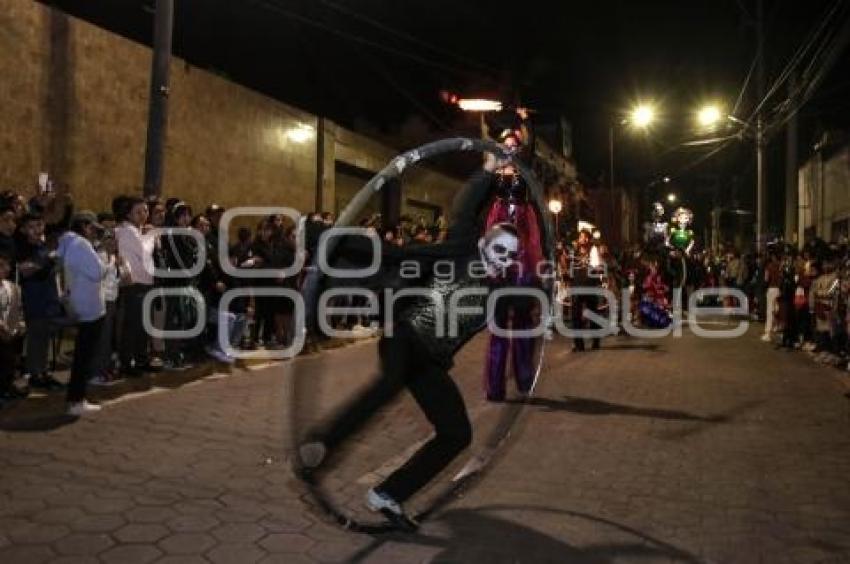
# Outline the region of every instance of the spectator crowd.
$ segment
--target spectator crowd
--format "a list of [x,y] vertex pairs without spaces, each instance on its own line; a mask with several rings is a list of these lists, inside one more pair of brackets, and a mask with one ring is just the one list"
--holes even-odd
[[[670,324],[674,289],[681,287],[683,308],[687,311],[688,297],[696,290],[707,288],[735,288],[747,297],[747,314],[751,319],[765,322],[761,339],[779,349],[802,351],[809,354],[818,362],[850,371],[850,246],[847,241],[828,243],[816,237],[800,249],[780,241],[766,246],[765,253],[742,253],[729,244],[718,254],[709,249],[698,250],[683,259],[681,253],[639,244],[633,245],[619,253],[612,253],[602,239],[594,239],[590,231],[584,231],[572,244],[562,241],[558,243],[559,269],[562,287],[595,285],[607,287],[619,298],[623,289],[627,289],[632,301],[622,306],[630,308],[633,325],[656,329]],[[601,310],[606,306],[584,297],[570,299],[564,290],[561,300],[572,319],[574,328],[589,325],[577,310]],[[733,299],[704,298],[700,305],[739,306]],[[599,272],[596,277],[585,275],[594,268]],[[583,343],[576,341],[576,350],[583,350]],[[643,308],[644,303],[656,306]],[[593,265],[593,251],[597,262]]]
[[[219,230],[224,208],[213,203],[198,211],[180,198],[119,196],[108,211],[77,210],[70,196],[41,188],[31,198],[12,190],[0,193],[0,405],[28,395],[32,389],[65,390],[69,413],[78,416],[100,408],[86,400],[88,385],[104,386],[163,370],[184,370],[209,359],[225,363],[234,363],[233,350],[286,349],[294,340],[294,302],[285,296],[267,296],[255,288],[301,290],[305,269],[278,278],[251,277],[251,269],[285,270],[296,262],[296,227],[287,216],[265,216],[252,228],[243,225],[234,230],[225,253],[219,253]],[[564,313],[576,327],[587,326],[583,310],[603,310],[607,304],[588,296],[569,299],[569,286],[602,285],[618,296],[626,289],[634,325],[659,328],[669,324],[673,288],[682,287],[684,305],[689,294],[700,288],[733,287],[747,294],[751,317],[765,321],[763,339],[785,349],[809,351],[820,362],[847,368],[850,357],[850,247],[813,240],[801,251],[783,243],[770,246],[764,255],[742,254],[730,246],[721,255],[705,249],[686,256],[637,244],[616,253],[596,234],[584,230],[572,244],[563,239],[557,243],[557,261]],[[448,227],[445,219],[405,218],[391,226],[377,213],[359,223],[378,234],[386,245],[417,245],[443,240]],[[304,231],[308,265],[323,232],[335,222],[332,213],[307,213]],[[63,335],[74,334],[74,352],[67,384],[55,378],[56,362]],[[333,326],[369,335],[366,319],[350,316],[333,319]],[[233,268],[248,270],[247,276],[232,276],[220,261],[224,255]],[[231,289],[246,288],[224,304],[221,298]],[[585,351],[583,339],[576,339],[574,351]],[[162,332],[181,337],[162,338]],[[591,349],[601,347],[597,338]]]
[[[285,296],[266,296],[251,289],[267,287],[300,290],[304,271],[275,278],[230,275],[220,262],[219,227],[225,208],[213,203],[200,211],[178,198],[121,196],[114,199],[110,211],[77,210],[68,193],[58,193],[50,187],[40,187],[32,197],[8,189],[0,197],[0,405],[28,395],[32,389],[65,390],[69,414],[77,416],[100,409],[85,399],[88,385],[104,386],[163,370],[184,370],[209,359],[233,364],[232,348],[221,346],[220,330],[233,349],[284,349],[294,339],[293,301]],[[296,261],[296,227],[288,217],[273,215],[262,218],[254,228],[239,226],[224,256],[237,269],[286,269]],[[436,241],[445,236],[446,221],[403,217],[398,225],[386,225],[379,213],[361,221],[361,225],[380,234],[387,245],[412,245]],[[321,233],[335,222],[332,213],[308,213],[305,227],[307,256],[315,252]],[[63,335],[75,335],[69,382],[63,383],[54,376]],[[335,319],[335,327],[365,331],[363,318]],[[221,299],[228,289],[248,288],[221,308]],[[199,303],[207,309],[205,319],[199,319]],[[162,333],[186,335],[164,339]]]

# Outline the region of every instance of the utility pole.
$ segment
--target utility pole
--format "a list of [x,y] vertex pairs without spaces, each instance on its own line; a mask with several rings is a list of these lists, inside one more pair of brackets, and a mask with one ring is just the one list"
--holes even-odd
[[325,155],[325,118],[320,115],[317,119],[316,136],[316,158],[315,207],[316,212],[324,212],[324,195],[325,173],[324,167]]
[[[797,114],[795,111],[788,122],[786,133],[786,158],[785,231],[785,242],[790,243],[796,243],[794,239],[797,234],[798,212],[798,164],[797,160],[798,154],[798,129]],[[789,96],[794,90],[797,83],[793,75],[789,81]]]
[[162,186],[164,151],[168,117],[169,74],[172,43],[174,0],[156,0],[153,51],[149,103],[149,109],[143,192],[145,196],[160,195]]
[[[758,252],[763,252],[764,248],[765,214],[766,184],[766,163],[763,114],[760,108],[757,118],[756,127],[756,215],[756,227],[755,231],[756,241],[756,248]],[[764,0],[757,0],[757,88],[757,97],[760,106],[765,93],[764,26]]]
[[615,189],[614,166],[614,127],[612,124],[609,128],[609,172],[611,216],[611,222],[610,226],[611,232],[607,234],[609,238],[613,236],[616,221],[615,200]]

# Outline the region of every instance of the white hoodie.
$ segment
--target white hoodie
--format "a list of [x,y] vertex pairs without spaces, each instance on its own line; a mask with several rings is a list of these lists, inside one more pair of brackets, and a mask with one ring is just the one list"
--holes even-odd
[[108,265],[103,263],[88,240],[76,233],[69,231],[60,238],[57,253],[62,261],[64,268],[67,303],[72,311],[67,312],[79,321],[85,322],[94,321],[105,315],[105,305],[103,287],[103,281],[108,271]]

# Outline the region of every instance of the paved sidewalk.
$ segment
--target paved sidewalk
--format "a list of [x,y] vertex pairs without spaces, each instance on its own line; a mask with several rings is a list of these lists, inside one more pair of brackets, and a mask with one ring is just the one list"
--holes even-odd
[[[370,537],[342,532],[310,509],[284,461],[286,371],[279,366],[203,380],[167,392],[119,399],[90,419],[33,432],[0,431],[0,562],[337,562],[353,560],[367,562],[850,562],[850,405],[836,376],[800,355],[774,351],[753,333],[732,342],[685,337],[653,342],[624,338],[608,339],[599,353],[570,354],[570,342],[558,339],[547,353],[547,367],[533,404],[526,407],[496,463],[475,486],[424,524],[419,536]],[[334,495],[351,508],[360,508],[363,491],[426,434],[427,426],[408,398],[386,410],[349,448],[350,456],[335,476]],[[338,382],[366,381],[374,366],[374,342],[296,360],[306,373],[324,374],[323,405],[332,404],[346,388]],[[492,406],[481,401],[482,339],[478,339],[458,357],[455,371],[475,421],[478,442],[512,405]]]

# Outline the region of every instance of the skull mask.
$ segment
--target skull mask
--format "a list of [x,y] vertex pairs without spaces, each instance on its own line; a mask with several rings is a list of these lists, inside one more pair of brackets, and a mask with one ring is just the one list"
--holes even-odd
[[514,227],[509,224],[497,224],[491,228],[479,242],[479,250],[482,259],[489,275],[501,275],[516,262],[519,250],[519,241]]
[[691,210],[687,208],[681,207],[676,210],[674,216],[680,229],[686,229],[691,223],[693,219],[693,214]]

